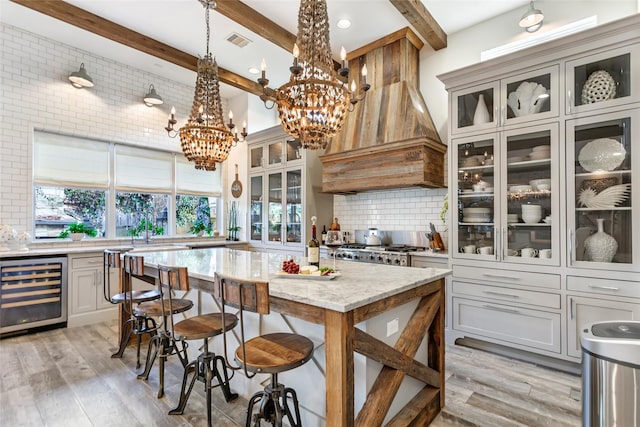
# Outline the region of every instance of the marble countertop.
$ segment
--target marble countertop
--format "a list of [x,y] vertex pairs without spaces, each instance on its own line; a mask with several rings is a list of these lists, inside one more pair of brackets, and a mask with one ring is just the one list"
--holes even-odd
[[5,258],[20,258],[38,256],[78,254],[94,252],[101,252],[106,249],[119,249],[124,251],[134,249],[138,252],[156,250],[175,250],[179,247],[195,248],[202,247],[210,247],[232,245],[244,245],[248,242],[238,241],[228,241],[223,238],[207,240],[177,239],[156,239],[150,244],[136,243],[132,246],[129,239],[114,240],[98,239],[90,239],[79,242],[71,242],[67,240],[59,242],[33,243],[28,250],[11,250],[0,252],[0,259]]
[[[241,279],[269,281],[270,295],[277,297],[342,312],[348,311],[420,286],[451,274],[451,270],[436,268],[419,268],[336,261],[336,266],[341,275],[331,280],[314,279],[300,275],[289,277],[277,276],[283,260],[293,258],[299,265],[306,265],[306,258],[270,253],[264,253],[222,248],[144,253],[145,264],[149,266],[164,265],[184,266],[188,268],[190,276],[207,281],[212,281],[216,272]],[[322,258],[320,266],[332,266],[334,261]]]

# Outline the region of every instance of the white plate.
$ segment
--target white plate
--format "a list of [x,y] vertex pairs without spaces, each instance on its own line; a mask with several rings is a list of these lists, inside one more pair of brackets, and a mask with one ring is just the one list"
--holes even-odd
[[465,218],[467,217],[463,218],[463,222],[470,223],[487,223],[489,222],[489,218]]
[[304,274],[291,274],[283,272],[277,272],[275,276],[282,278],[308,279],[313,280],[332,280],[342,275],[339,271],[325,276],[320,275]]
[[626,156],[626,151],[623,145],[619,142],[613,139],[607,138],[598,138],[588,143],[579,151],[578,159],[581,166],[587,171],[592,172],[597,170],[612,171],[622,164]]

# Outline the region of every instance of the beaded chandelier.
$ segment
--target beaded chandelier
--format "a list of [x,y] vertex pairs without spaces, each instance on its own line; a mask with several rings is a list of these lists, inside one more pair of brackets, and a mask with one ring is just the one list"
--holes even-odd
[[[274,91],[268,88],[269,81],[266,77],[266,65],[263,60],[262,74],[258,81],[263,87],[263,94],[261,98],[268,109],[276,105],[282,126],[287,133],[298,140],[301,147],[309,149],[326,148],[329,139],[342,129],[346,115],[355,104],[363,98],[370,85],[366,84],[366,65],[363,69],[363,79],[360,83],[360,99],[356,93],[356,84],[353,80],[350,88],[342,81],[337,78],[333,65],[329,37],[329,24],[326,0],[301,0],[298,17],[298,28],[297,41],[293,48],[294,64],[290,67],[291,75],[289,81]],[[349,71],[346,65],[346,54],[343,48],[342,59],[342,68],[338,71],[342,77],[348,77]],[[271,107],[267,106],[268,101],[272,102]]]
[[[194,98],[190,115],[186,124],[177,131],[173,128],[177,122],[175,118],[175,108],[172,109],[166,129],[170,137],[180,135],[181,149],[188,160],[195,163],[196,168],[215,172],[217,163],[222,163],[227,159],[230,149],[239,141],[237,130],[235,134],[231,132],[235,126],[232,120],[232,112],[229,116],[230,120],[226,126],[223,120],[217,64],[209,50],[210,29],[209,18],[209,11],[216,6],[216,2],[212,0],[199,0],[205,9],[205,14],[207,33],[206,55],[198,60],[197,67],[197,75]],[[243,125],[242,137],[247,137],[246,128]]]

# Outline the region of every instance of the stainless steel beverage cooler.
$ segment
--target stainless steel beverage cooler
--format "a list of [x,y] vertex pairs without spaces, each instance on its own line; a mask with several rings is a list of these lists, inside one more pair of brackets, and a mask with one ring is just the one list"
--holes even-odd
[[0,334],[10,333],[53,324],[64,324],[67,320],[67,257],[62,257],[4,259],[0,260]]
[[583,329],[581,336],[582,358],[582,393],[583,427],[617,427],[640,426],[640,321],[608,321],[589,324]]

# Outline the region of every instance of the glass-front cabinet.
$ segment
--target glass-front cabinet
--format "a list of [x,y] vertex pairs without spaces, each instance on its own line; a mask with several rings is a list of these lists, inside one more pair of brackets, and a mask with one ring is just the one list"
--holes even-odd
[[640,101],[640,48],[637,44],[616,49],[603,51],[596,54],[591,53],[585,57],[566,62],[567,95],[566,114],[572,114],[590,111],[600,111],[604,108]]
[[303,176],[301,167],[294,166],[280,170],[272,170],[267,169],[266,173],[250,176],[251,212],[250,225],[251,229],[250,240],[273,244],[290,243],[302,243],[303,219],[302,191],[303,185]]
[[318,224],[331,225],[333,195],[319,192],[322,171],[318,153],[314,151],[310,152],[299,148],[298,143],[285,133],[280,125],[252,134],[249,143],[248,175],[251,214],[247,221],[251,247],[258,250],[281,251],[291,254],[304,255],[305,246],[311,234],[311,216],[318,216]]
[[558,265],[560,256],[559,237],[559,213],[558,125],[554,123],[519,129],[513,129],[493,134],[455,139],[454,161],[457,166],[457,188],[455,204],[457,208],[457,223],[454,232],[454,256],[460,258],[503,261],[516,263]]
[[250,239],[260,241],[262,238],[262,232],[264,224],[263,199],[263,176],[261,175],[250,177]]
[[530,127],[523,130],[513,130],[505,131],[502,138],[501,167],[501,181],[504,185],[501,195],[501,238],[502,258],[510,262],[533,263],[559,265],[560,254],[559,239],[559,170],[557,157],[558,147],[558,124],[553,124]]
[[452,206],[457,206],[457,218],[453,218],[457,225],[453,231],[453,250],[457,252],[456,256],[475,259],[497,259],[496,234],[496,220],[499,209],[498,201],[499,187],[498,176],[495,164],[498,160],[496,146],[496,133],[488,136],[461,138],[454,141],[456,148],[454,155],[454,165],[457,165],[457,191]]
[[558,116],[559,94],[558,66],[554,65],[514,76],[497,81],[451,93],[454,104],[452,111],[453,134],[491,130],[499,127],[508,126]]
[[297,141],[280,139],[275,141],[270,142],[251,147],[249,151],[249,170],[258,170],[262,168],[281,167],[285,164],[285,159],[289,162],[301,159],[301,154],[297,146]]
[[581,267],[624,270],[633,268],[634,260],[637,267],[640,257],[633,243],[640,241],[640,232],[634,224],[640,214],[637,204],[638,190],[637,185],[638,151],[640,116],[640,108],[630,111],[606,114],[569,121],[567,125],[568,207],[568,237],[570,244],[569,261],[571,265]]

